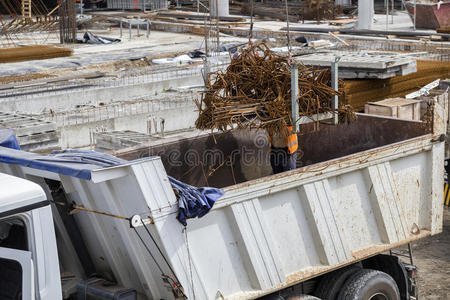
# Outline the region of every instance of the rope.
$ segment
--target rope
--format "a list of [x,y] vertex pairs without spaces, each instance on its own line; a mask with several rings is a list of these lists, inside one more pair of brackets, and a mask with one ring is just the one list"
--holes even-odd
[[137,235],[147,251],[150,255],[153,260],[157,266],[162,275],[164,275],[164,273],[162,269],[148,247],[145,243],[143,239],[139,233],[138,233],[137,229],[133,227],[134,230]]
[[131,218],[124,217],[122,216],[109,213],[86,208],[82,206],[78,206],[74,204],[72,204],[71,209],[69,213],[71,215],[76,213],[79,211],[85,211],[97,214],[108,216],[120,219],[129,221],[130,219]]
[[[177,288],[182,294],[186,299],[188,299],[187,298],[184,293],[180,287],[180,284],[173,279],[168,275],[164,274],[164,273],[161,266],[158,263],[156,259],[153,255],[151,251],[144,241],[141,235],[140,235],[135,227],[133,227],[134,230],[137,235],[147,251],[155,263],[160,272],[162,277],[172,281],[172,286]],[[169,267],[170,269],[170,264]]]
[[[182,285],[178,283],[180,282],[170,264],[166,258],[164,254],[155,240],[153,236],[148,228],[146,223],[144,222],[142,222],[146,231],[150,237],[157,249],[167,265],[170,270],[174,276],[176,280],[176,282],[172,279],[176,284],[176,286],[185,298],[187,299],[187,297],[179,286],[180,285]],[[165,275],[166,277],[170,278],[169,276]]]
[[[155,263],[161,273],[162,277],[169,279],[173,282],[172,286],[176,288],[183,296],[183,297],[187,299],[187,297],[181,287],[180,282],[176,275],[176,274],[160,248],[152,234],[144,221],[141,221],[147,233],[150,237],[155,246],[162,257],[167,266],[174,276],[176,280],[175,280],[168,275],[166,275],[149,248],[137,230],[133,225],[132,227],[142,243],[146,250],[149,254]],[[71,209],[69,213],[71,215],[76,213],[80,211],[84,211],[115,218],[123,220],[131,221],[131,218],[124,217],[119,215],[109,213],[95,210],[86,208],[82,206],[78,206],[72,203]]]

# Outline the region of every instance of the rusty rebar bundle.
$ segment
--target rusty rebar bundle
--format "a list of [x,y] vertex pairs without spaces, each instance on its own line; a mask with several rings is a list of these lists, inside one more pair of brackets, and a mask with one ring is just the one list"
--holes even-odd
[[75,43],[76,39],[76,30],[77,32],[76,23],[75,0],[58,0],[58,4],[60,5],[59,10],[60,37],[60,44],[69,43]]
[[[286,57],[272,52],[265,44],[256,44],[244,49],[239,57],[233,59],[225,72],[221,71],[214,72],[209,74],[206,89],[197,105],[199,110],[199,116],[196,122],[196,127],[203,130],[210,129],[216,129],[220,131],[226,131],[236,128],[262,128],[272,132],[278,132],[287,134],[286,126],[292,125],[291,102],[291,77],[290,66]],[[330,86],[331,76],[329,69],[316,69],[303,66],[299,67],[299,115],[309,117],[320,113],[341,112],[342,116],[351,119],[354,111],[348,106],[341,106],[338,112],[332,108],[332,95],[342,95]]]

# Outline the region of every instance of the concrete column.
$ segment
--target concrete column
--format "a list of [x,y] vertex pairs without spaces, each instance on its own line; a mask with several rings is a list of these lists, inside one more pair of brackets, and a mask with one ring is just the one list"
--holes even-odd
[[[229,15],[229,0],[210,0],[210,8],[211,16],[215,18],[216,14],[220,17],[227,16]],[[217,8],[216,6],[217,3]]]
[[374,14],[374,0],[359,0],[358,3],[358,29],[372,29]]

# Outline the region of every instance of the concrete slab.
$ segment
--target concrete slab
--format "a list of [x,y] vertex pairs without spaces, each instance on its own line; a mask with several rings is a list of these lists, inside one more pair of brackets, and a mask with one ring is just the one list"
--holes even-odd
[[368,52],[342,51],[329,51],[325,52],[320,52],[308,55],[300,56],[294,59],[299,63],[310,66],[330,67],[337,57],[339,57],[339,77],[344,79],[365,78],[373,78],[384,79],[396,76],[401,76],[413,73],[417,71],[416,59],[414,57],[393,53]]
[[44,151],[48,149],[53,149],[59,147],[59,135],[56,129],[56,124],[53,122],[47,121],[37,118],[24,115],[0,112],[0,128],[8,128],[14,131],[18,140],[21,149],[28,151]]

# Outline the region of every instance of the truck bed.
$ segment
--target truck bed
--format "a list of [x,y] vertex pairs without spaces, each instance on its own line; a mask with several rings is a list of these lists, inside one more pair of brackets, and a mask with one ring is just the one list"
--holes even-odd
[[[228,299],[242,299],[255,298],[297,283],[432,234],[442,231],[443,145],[437,137],[445,126],[443,109],[435,118],[434,127],[417,122],[361,114],[356,122],[336,126],[320,125],[320,130],[314,130],[313,124],[303,126],[299,137],[301,153],[298,162],[299,169],[272,176],[267,157],[267,144],[264,133],[233,133],[215,137],[211,135],[154,146],[136,147],[115,153],[120,157],[131,159],[158,154],[168,174],[194,185],[222,186],[227,193],[215,205],[212,211],[201,219],[190,220],[184,235],[182,226],[175,221],[176,209],[153,203],[151,215],[160,238],[189,297],[199,299],[223,298]],[[183,164],[184,160],[174,160],[170,153],[199,153],[200,158],[209,157],[204,153],[211,153],[211,148],[223,153],[224,160],[233,157],[232,163],[224,165],[208,177],[207,173],[218,166],[205,159],[199,166]],[[245,150],[256,148],[262,153],[263,160],[250,163],[241,155]],[[233,149],[241,149],[238,153],[233,155]]]
[[[211,186],[221,188],[271,175],[272,171],[269,161],[268,140],[265,131],[251,130],[244,130],[226,133],[202,134],[200,136],[170,141],[152,142],[115,151],[111,154],[124,159],[129,160],[152,156],[160,156],[168,175],[194,186]],[[430,129],[421,122],[409,121],[363,114],[358,114],[358,119],[350,124],[341,124],[337,126],[325,124],[305,124],[301,126],[299,137],[299,149],[297,159],[297,168],[342,157],[402,141],[428,133]]]
[[[181,283],[185,293],[190,299],[247,299],[256,298],[415,240],[442,232],[444,143],[442,137],[446,130],[446,116],[442,107],[437,103],[431,126],[418,122],[361,115],[355,123],[336,126],[321,125],[320,130],[313,131],[312,124],[303,127],[300,142],[303,154],[298,162],[298,169],[273,176],[263,154],[267,149],[264,132],[258,140],[253,133],[224,135],[215,142],[211,135],[175,142],[170,145],[161,145],[161,156],[132,161],[128,164],[91,170],[89,180],[15,165],[0,164],[1,171],[38,182],[48,191],[44,178],[60,181],[68,201],[93,209],[128,217],[139,214],[145,223],[134,229],[124,220],[83,212],[74,215],[97,273],[112,275],[121,286],[136,288],[142,299],[174,299],[170,283],[161,273],[168,275]],[[177,221],[178,202],[169,182],[167,173],[190,184],[224,187],[225,194],[207,215],[199,219],[189,219],[186,229]],[[182,156],[193,148],[201,158],[206,149],[222,150],[225,163],[234,149],[248,150],[257,149],[263,153],[260,161],[247,161],[243,152],[235,154],[231,163],[206,176],[216,165],[204,164],[204,169],[167,154],[169,150]],[[142,158],[154,153],[156,148],[140,147],[117,154],[124,158]],[[67,247],[60,254],[62,261],[70,261],[76,254]],[[60,246],[65,244],[63,226],[56,221]],[[162,251],[167,263],[152,241],[150,233]]]

